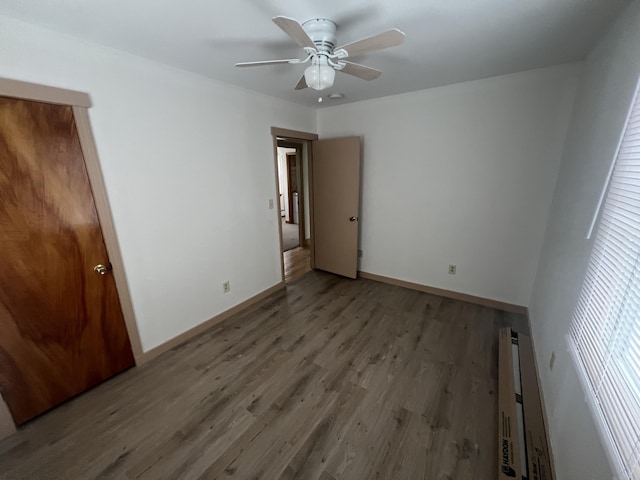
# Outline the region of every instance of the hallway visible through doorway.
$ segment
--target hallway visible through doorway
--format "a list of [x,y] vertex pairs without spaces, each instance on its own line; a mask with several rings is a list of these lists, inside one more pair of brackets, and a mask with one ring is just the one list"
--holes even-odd
[[284,272],[285,282],[288,283],[300,277],[311,270],[310,263],[310,249],[307,247],[299,247],[283,252],[284,266]]
[[280,233],[280,255],[282,270],[282,280],[288,283],[300,277],[311,270],[313,266],[313,253],[314,245],[312,224],[311,199],[311,140],[317,140],[317,135],[272,127],[271,131],[274,143],[274,161],[276,169],[276,183],[279,202],[277,216],[279,222],[278,229]]
[[283,252],[287,251],[300,246],[299,235],[299,231],[298,224],[287,223],[284,217],[281,218],[282,228],[282,244]]
[[302,209],[300,204],[301,182],[301,150],[299,146],[294,145],[280,146],[279,144],[277,151],[278,183],[279,188],[280,214],[282,226],[282,251],[284,252],[302,245],[302,239],[304,238],[303,221],[300,214]]

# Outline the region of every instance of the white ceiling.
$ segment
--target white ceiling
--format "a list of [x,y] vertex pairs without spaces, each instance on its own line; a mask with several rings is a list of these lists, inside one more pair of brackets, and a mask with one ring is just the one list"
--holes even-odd
[[[298,91],[292,90],[305,68],[300,65],[280,65],[240,69],[233,66],[235,62],[302,57],[303,53],[270,19],[277,15],[285,15],[301,21],[322,17],[334,20],[338,25],[337,42],[343,44],[396,26],[408,35],[403,45],[352,59],[383,71],[381,78],[368,82],[338,73],[333,88],[320,93],[342,92],[346,98],[341,103],[363,100],[583,59],[628,0],[277,0],[0,0],[0,14],[33,23],[214,78],[297,103],[316,107],[319,92],[309,89]],[[336,101],[325,101],[321,105],[333,105]]]

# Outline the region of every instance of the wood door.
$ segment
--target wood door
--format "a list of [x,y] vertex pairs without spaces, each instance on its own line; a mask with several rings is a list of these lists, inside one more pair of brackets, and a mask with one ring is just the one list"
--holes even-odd
[[312,173],[314,260],[316,268],[351,278],[357,278],[358,241],[359,229],[358,225],[360,197],[360,137],[345,137],[341,138],[317,140],[312,142],[313,155],[312,164]]
[[113,277],[109,271],[101,275],[93,270],[97,264],[110,265],[95,207],[71,107],[0,97],[0,266],[0,388],[16,424],[20,424],[133,365],[134,361]]

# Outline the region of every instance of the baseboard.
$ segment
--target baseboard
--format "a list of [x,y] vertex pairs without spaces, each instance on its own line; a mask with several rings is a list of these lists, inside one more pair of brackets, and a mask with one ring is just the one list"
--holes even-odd
[[284,282],[280,282],[233,307],[200,324],[157,346],[135,357],[136,365],[139,366],[152,360],[160,355],[185,342],[235,314],[244,310],[261,300],[282,289],[286,286]]
[[358,272],[360,277],[388,284],[411,289],[444,297],[480,305],[510,312],[522,314],[528,313],[526,307],[462,293],[438,288],[384,276],[361,271]]
[[311,243],[311,239],[309,238],[305,238],[304,242],[304,246],[306,247],[310,247]]

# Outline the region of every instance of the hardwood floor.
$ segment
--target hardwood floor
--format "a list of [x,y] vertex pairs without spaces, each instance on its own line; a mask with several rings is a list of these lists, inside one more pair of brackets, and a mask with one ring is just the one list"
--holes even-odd
[[288,283],[298,278],[311,270],[310,263],[310,251],[309,247],[299,247],[283,252],[285,276],[285,282]]
[[497,477],[497,329],[508,324],[526,325],[525,317],[367,280],[348,280],[314,270],[246,311],[232,317],[198,337],[143,366],[128,371],[25,425],[16,435],[0,442],[0,477],[39,479],[113,478],[292,479],[492,479]]

